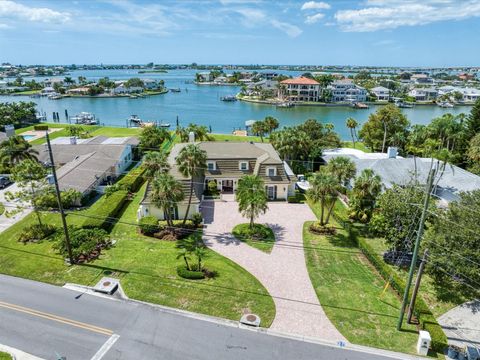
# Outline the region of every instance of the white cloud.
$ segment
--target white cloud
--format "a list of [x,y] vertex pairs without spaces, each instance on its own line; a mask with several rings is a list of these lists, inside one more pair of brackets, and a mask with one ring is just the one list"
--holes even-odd
[[31,7],[8,0],[2,0],[0,3],[0,17],[12,18],[30,21],[34,22],[55,23],[64,23],[70,20],[71,15],[69,13],[56,11],[49,8],[35,7]]
[[261,10],[257,9],[245,8],[241,8],[243,9],[237,9],[234,11],[241,15],[242,15],[242,24],[247,27],[254,27],[260,25],[265,22],[267,17],[265,13]]
[[421,3],[411,0],[369,0],[367,5],[374,5],[356,10],[340,10],[335,14],[335,18],[343,31],[352,32],[371,32],[386,29],[393,29],[404,26],[414,26],[423,25],[435,22],[451,20],[461,20],[480,16],[480,0],[457,1],[453,0],[426,0]]
[[10,28],[10,26],[6,24],[0,23],[0,29],[6,29]]
[[309,16],[306,17],[305,23],[309,24],[313,24],[321,20],[325,15],[322,13],[319,13]]
[[286,33],[288,36],[293,38],[299,36],[303,31],[298,27],[294,25],[284,22],[282,22],[274,19],[270,21],[271,25],[280,30]]
[[306,2],[302,5],[301,10],[315,10],[326,9],[330,9],[331,6],[327,3],[323,2],[310,1]]

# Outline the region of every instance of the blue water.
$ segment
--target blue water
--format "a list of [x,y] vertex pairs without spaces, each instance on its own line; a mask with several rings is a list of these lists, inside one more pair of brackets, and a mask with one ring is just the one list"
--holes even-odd
[[[126,126],[126,120],[134,113],[145,121],[161,121],[175,125],[177,115],[181,126],[191,122],[212,127],[214,133],[231,133],[234,128],[244,128],[246,120],[259,120],[269,115],[277,118],[282,126],[290,126],[299,124],[310,118],[314,118],[324,123],[333,123],[337,132],[345,139],[349,138],[349,132],[345,125],[345,120],[349,117],[355,118],[360,124],[366,121],[369,114],[376,110],[378,106],[372,106],[366,110],[358,110],[346,107],[310,107],[302,106],[290,108],[278,108],[269,105],[248,103],[239,101],[233,102],[221,102],[220,97],[237,93],[240,88],[236,86],[201,86],[185,82],[194,80],[196,70],[173,70],[166,73],[138,74],[137,70],[94,70],[90,71],[74,71],[69,75],[76,80],[80,76],[85,76],[89,79],[96,79],[107,76],[114,80],[134,77],[163,79],[167,88],[181,88],[181,93],[171,93],[135,99],[123,98],[66,98],[59,100],[50,100],[46,98],[39,98],[0,96],[0,102],[22,101],[33,101],[38,104],[37,110],[46,114],[49,121],[53,119],[52,112],[59,112],[61,122],[65,122],[65,109],[71,116],[83,111],[94,113],[103,125]],[[434,106],[417,106],[411,109],[402,109],[412,124],[427,124],[433,118],[446,113],[458,114],[470,112],[471,107],[456,107],[452,109],[445,109]],[[282,72],[293,75],[299,75],[299,72]]]
[[36,137],[36,135],[21,135],[24,139],[28,141]]

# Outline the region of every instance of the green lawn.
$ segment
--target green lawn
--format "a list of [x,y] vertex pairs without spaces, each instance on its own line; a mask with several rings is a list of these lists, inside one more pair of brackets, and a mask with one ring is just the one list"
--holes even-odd
[[268,227],[262,224],[254,224],[253,230],[250,229],[250,223],[245,223],[243,224],[239,224],[234,227],[232,233],[237,239],[248,244],[248,245],[265,252],[270,253],[274,245],[275,241],[275,236],[272,230]]
[[405,325],[402,331],[397,331],[396,326],[401,302],[398,296],[389,289],[382,295],[385,282],[364,257],[359,249],[351,242],[346,231],[337,226],[337,233],[331,236],[315,235],[309,232],[308,227],[312,222],[306,222],[303,232],[307,266],[311,280],[320,302],[328,317],[342,334],[352,343],[403,352],[416,353],[415,347],[418,336],[414,325]]
[[[243,142],[247,142],[252,141],[257,142],[261,142],[261,141],[260,137],[254,136],[239,136],[228,134],[211,134],[215,141],[222,141]],[[264,142],[268,142],[268,138],[263,138]]]
[[40,90],[25,90],[27,91],[16,92],[12,93],[12,95],[16,96],[25,95],[29,95],[38,94],[42,91]]
[[[361,150],[364,152],[369,153],[372,151],[368,148],[367,148],[363,142],[357,142],[356,140],[355,145],[355,149]],[[349,148],[354,148],[353,143],[352,141],[344,141],[343,144],[344,147]]]
[[[117,242],[113,248],[104,252],[100,259],[88,264],[66,267],[63,260],[52,248],[51,242],[46,240],[38,243],[23,245],[16,240],[23,227],[36,221],[35,217],[31,214],[19,222],[0,234],[0,273],[17,276],[59,285],[70,282],[93,286],[102,276],[107,274],[120,278],[123,288],[130,297],[141,300],[201,313],[237,320],[245,312],[256,312],[262,319],[262,326],[268,327],[274,319],[275,307],[271,297],[263,286],[252,275],[236,264],[208,249],[205,264],[209,269],[218,271],[218,278],[192,281],[179,278],[176,273],[176,266],[182,263],[182,259],[176,260],[177,250],[174,243],[145,237],[139,234],[135,225],[138,206],[145,189],[145,184],[124,211],[120,221],[113,227],[111,235]],[[82,212],[74,212],[66,217],[69,224],[81,224],[85,218],[81,216]],[[47,213],[43,215],[44,222],[60,225],[60,217],[56,214]]]
[[0,360],[11,360],[12,358],[10,354],[4,352],[0,352]]

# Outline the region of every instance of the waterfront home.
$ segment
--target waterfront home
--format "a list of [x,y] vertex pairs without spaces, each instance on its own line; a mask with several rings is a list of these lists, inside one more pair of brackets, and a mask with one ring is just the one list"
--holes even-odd
[[272,80],[279,76],[279,74],[275,72],[264,72],[266,73],[261,73],[259,74],[262,79],[267,80]]
[[[54,158],[58,169],[57,174],[58,182],[61,190],[74,189],[80,192],[83,196],[87,195],[92,191],[97,191],[102,192],[106,184],[111,184],[132,164],[133,158],[133,148],[138,145],[138,139],[131,137],[115,137],[95,136],[95,137],[84,139],[78,139],[75,137],[60,137],[52,140],[51,145]],[[49,155],[45,144],[34,146],[38,153],[38,160],[44,163],[50,163]]]
[[213,76],[212,76],[211,72],[199,72],[201,73],[197,73],[196,78],[198,82],[209,82],[213,80]]
[[[386,153],[365,153],[361,150],[344,148],[334,149],[327,149],[322,152],[322,157],[324,161],[328,163],[332,158],[340,156],[348,157],[355,163],[357,176],[365,169],[370,169],[380,176],[384,189],[390,188],[395,184],[401,185],[406,185],[415,179],[421,184],[426,184],[429,171],[431,167],[432,158],[405,158],[398,156],[396,148],[390,147]],[[439,200],[439,206],[444,206],[453,201],[457,201],[461,192],[470,191],[480,189],[480,177],[468,171],[453,165],[448,164],[434,189],[434,198]],[[433,159],[435,164],[439,160]]]
[[90,90],[90,87],[86,86],[82,86],[84,87],[79,87],[67,90],[66,92],[67,94],[76,95],[88,95]]
[[439,94],[437,90],[433,88],[414,88],[408,92],[408,95],[412,97],[417,101],[431,101],[435,100],[438,96]]
[[62,78],[52,78],[50,79],[45,79],[43,82],[44,87],[52,87],[55,85],[53,84],[58,84],[61,86],[65,85],[64,84],[64,79]]
[[299,77],[281,81],[281,85],[279,93],[279,97],[280,99],[294,102],[298,101],[313,102],[318,102],[320,98],[320,84],[315,80],[305,77]]
[[154,90],[158,89],[162,87],[162,83],[157,80],[153,79],[142,79],[144,85],[144,89],[149,90]]
[[228,80],[226,76],[220,76],[216,77],[213,81],[213,83],[218,84],[222,84],[227,83]]
[[362,102],[366,101],[367,93],[366,89],[357,85],[350,79],[343,79],[339,80],[336,80],[326,87],[331,93],[331,98],[333,102]]
[[448,85],[446,86],[441,87],[437,90],[439,91],[439,95],[452,95],[452,96],[456,93],[458,93],[462,95],[462,99],[459,101],[466,102],[474,102],[480,98],[480,90],[475,88],[464,88]]
[[273,97],[277,96],[278,90],[278,81],[268,80],[260,80],[260,81],[248,84],[246,91],[247,96],[248,95],[259,95],[259,94],[262,90],[265,91],[271,91],[271,93]]
[[41,90],[42,95],[43,94],[52,94],[56,93],[55,89],[53,87],[49,86],[45,87]]
[[[295,176],[287,164],[281,160],[278,154],[271,144],[267,143],[241,142],[195,142],[199,147],[207,153],[207,167],[203,176],[194,178],[194,195],[189,215],[199,211],[202,196],[207,189],[210,182],[214,182],[220,194],[235,194],[240,178],[246,174],[259,176],[265,181],[265,188],[269,200],[287,200],[288,196],[294,194]],[[170,172],[182,185],[185,196],[185,200],[179,203],[174,210],[175,219],[184,218],[188,201],[190,178],[186,178],[180,173],[176,164],[176,160],[181,150],[189,143],[179,143],[174,146],[169,154],[168,161],[171,167]],[[151,188],[147,185],[147,190],[138,210],[138,217],[152,215],[164,220],[164,212],[151,203]]]
[[370,89],[370,91],[374,96],[375,96],[377,100],[381,100],[385,101],[386,100],[388,101],[390,97],[390,94],[391,90],[387,88],[380,86]]
[[139,93],[144,91],[143,87],[138,87],[136,86],[132,87],[128,87],[123,83],[121,83],[121,84],[117,86],[112,90],[113,94],[124,94]]
[[418,73],[420,74],[414,74],[410,77],[410,81],[416,84],[429,84],[433,83],[433,79],[426,74],[422,73]]

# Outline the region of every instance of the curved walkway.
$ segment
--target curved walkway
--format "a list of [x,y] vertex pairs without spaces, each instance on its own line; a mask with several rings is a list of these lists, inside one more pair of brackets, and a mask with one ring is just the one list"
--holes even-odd
[[234,261],[251,273],[263,284],[273,298],[276,306],[276,314],[270,329],[281,332],[333,341],[346,340],[328,319],[320,304],[309,277],[306,266],[303,245],[303,223],[307,221],[316,219],[309,207],[304,204],[290,204],[282,202],[269,202],[269,209],[266,214],[261,216],[257,221],[266,224],[272,228],[276,237],[276,242],[270,254],[263,252],[235,239],[231,233],[232,228],[237,224],[248,222],[238,213],[238,205],[235,201],[223,202],[203,201],[202,206],[202,212],[206,226],[205,235],[205,242],[207,246],[226,257]]

